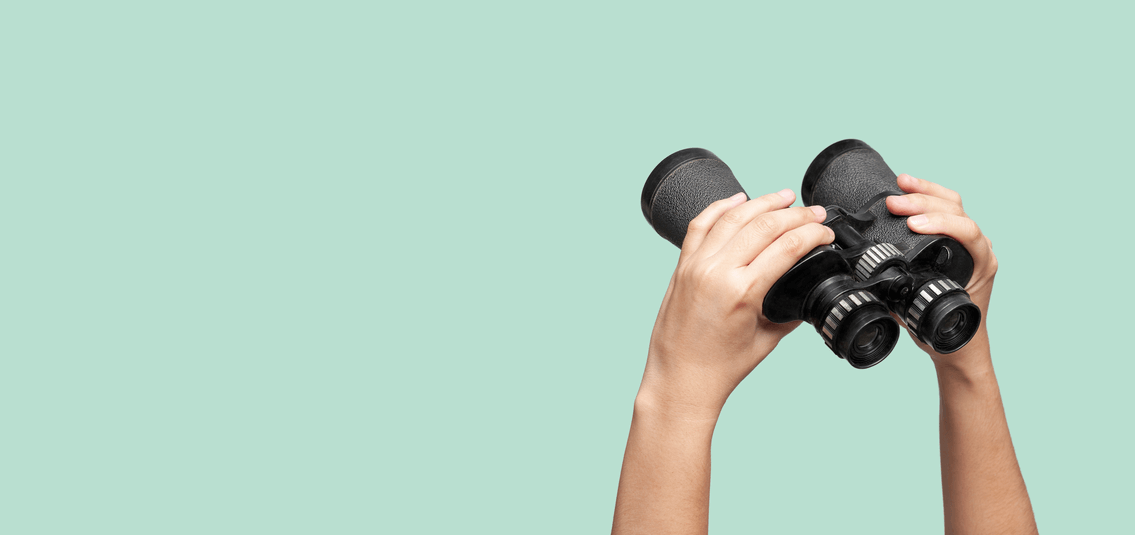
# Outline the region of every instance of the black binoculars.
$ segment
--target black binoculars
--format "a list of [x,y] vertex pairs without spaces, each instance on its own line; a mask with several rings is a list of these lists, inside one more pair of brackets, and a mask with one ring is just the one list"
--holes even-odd
[[[801,196],[806,205],[821,205],[828,211],[824,224],[835,232],[834,243],[812,249],[773,285],[763,301],[763,314],[775,324],[801,320],[811,323],[831,350],[857,368],[868,368],[882,361],[895,348],[899,335],[899,320],[920,340],[938,353],[951,353],[965,346],[977,331],[982,313],[963,288],[973,274],[973,258],[959,242],[946,236],[917,234],[907,228],[906,217],[891,214],[884,203],[887,196],[905,194],[897,185],[897,177],[876,151],[860,140],[847,139],[828,146],[809,165],[802,181]],[[642,191],[641,208],[648,222],[663,237],[680,248],[690,221],[712,203],[744,191],[728,166],[707,149],[691,148],[673,153],[656,166],[650,174]]]

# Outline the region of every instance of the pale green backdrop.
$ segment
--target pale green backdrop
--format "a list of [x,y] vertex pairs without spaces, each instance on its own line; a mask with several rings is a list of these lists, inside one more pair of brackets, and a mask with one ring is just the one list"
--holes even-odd
[[[650,230],[637,206],[641,184],[657,160],[685,146],[706,146],[728,162],[752,194],[794,188],[814,155],[833,141],[855,136],[875,146],[894,168],[962,191],[968,211],[993,240],[1001,265],[989,321],[1012,437],[1044,533],[1117,533],[1128,529],[1132,498],[1131,200],[1133,12],[1115,4],[875,3],[534,3],[198,2],[7,3],[0,11],[0,233],[3,237],[0,367],[0,533],[200,534],[205,533],[601,533],[609,530],[622,453],[651,327],[678,251]],[[732,396],[715,434],[711,529],[719,533],[940,533],[936,382],[929,360],[906,339],[882,366],[859,372],[833,356],[809,328],[794,333]]]

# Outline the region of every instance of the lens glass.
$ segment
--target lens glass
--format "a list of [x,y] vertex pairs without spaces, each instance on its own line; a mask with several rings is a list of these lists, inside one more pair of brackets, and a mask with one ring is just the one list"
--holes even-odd
[[925,332],[919,336],[929,336],[928,343],[939,353],[950,353],[963,347],[972,337],[979,327],[981,315],[980,310],[971,302],[965,294],[952,294],[941,299],[942,303],[935,303],[943,309],[941,311],[936,307],[926,313]]
[[852,337],[848,349],[847,358],[852,365],[861,368],[871,366],[886,356],[894,346],[898,336],[898,325],[889,317],[882,317],[865,324],[857,330],[846,334]]
[[879,325],[869,325],[858,333],[854,341],[854,347],[857,352],[865,353],[869,353],[875,349],[881,343],[884,336],[882,327]]
[[937,337],[944,339],[950,339],[964,331],[967,321],[966,315],[964,310],[959,309],[952,312],[942,320],[937,329]]

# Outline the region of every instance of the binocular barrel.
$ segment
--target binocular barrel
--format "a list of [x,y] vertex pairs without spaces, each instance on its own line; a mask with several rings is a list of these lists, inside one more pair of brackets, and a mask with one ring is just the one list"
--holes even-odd
[[[766,296],[763,309],[769,320],[779,323],[802,320],[812,324],[831,350],[857,368],[868,368],[883,360],[896,345],[900,330],[892,314],[898,317],[915,336],[942,354],[961,349],[974,335],[980,323],[980,311],[962,288],[972,275],[973,259],[957,241],[941,235],[920,235],[909,230],[904,217],[889,214],[884,199],[890,195],[902,195],[897,178],[878,153],[862,141],[849,139],[830,145],[816,157],[806,171],[800,194],[807,205],[822,205],[829,211],[825,224],[836,232],[835,243],[812,250],[775,283]],[[672,153],[655,167],[645,183],[641,199],[642,212],[654,230],[676,246],[681,247],[689,222],[711,203],[744,191],[728,166],[707,149],[691,148]]]
[[689,223],[707,207],[715,201],[727,198],[744,191],[728,166],[707,149],[691,148],[673,153],[658,164],[650,174],[643,189],[641,200],[642,211],[647,220],[661,236],[680,248],[685,237]]
[[881,156],[869,146],[860,140],[848,139],[833,144],[820,153],[807,168],[801,187],[801,196],[805,205],[838,206],[857,211],[881,193],[903,194],[897,183],[897,176],[883,160]]

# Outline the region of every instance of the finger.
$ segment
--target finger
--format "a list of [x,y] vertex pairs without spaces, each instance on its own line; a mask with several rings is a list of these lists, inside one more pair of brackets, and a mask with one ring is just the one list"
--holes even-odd
[[965,216],[965,213],[960,205],[944,199],[924,194],[914,193],[901,196],[891,196],[886,199],[887,208],[892,214],[908,216],[931,212],[942,212],[956,215]]
[[729,265],[734,267],[747,266],[764,250],[785,233],[809,223],[821,223],[826,217],[826,211],[820,206],[787,208],[758,215],[735,235],[716,255]]
[[758,215],[789,206],[795,199],[795,194],[790,190],[786,189],[779,192],[761,196],[728,210],[720,217],[709,231],[701,245],[701,250],[709,254],[714,254],[718,251],[743,228]]
[[688,224],[687,231],[681,249],[680,259],[697,250],[709,231],[725,212],[745,202],[747,198],[743,191],[731,197],[713,202]]
[[772,285],[806,254],[816,247],[832,243],[835,235],[831,229],[819,223],[809,223],[785,233],[775,240],[770,246],[766,248],[746,267],[744,272],[751,282],[748,293],[750,298],[762,300]]
[[920,193],[943,199],[957,204],[962,207],[962,198],[958,193],[935,183],[925,180],[916,178],[906,174],[902,174],[897,177],[898,186],[906,193]]
[[953,238],[962,244],[975,260],[975,271],[982,269],[991,261],[992,252],[990,244],[976,223],[967,217],[938,212],[934,212],[914,216],[907,219],[908,227],[916,233],[925,234],[942,234]]

